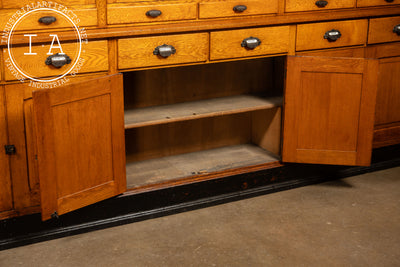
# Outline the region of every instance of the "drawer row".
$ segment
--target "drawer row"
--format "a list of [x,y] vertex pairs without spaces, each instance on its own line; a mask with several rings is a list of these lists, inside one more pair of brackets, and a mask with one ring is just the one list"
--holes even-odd
[[[302,51],[354,46],[369,44],[400,41],[400,16],[387,18],[340,21],[306,24],[243,29],[182,34],[127,38],[121,38],[117,40],[117,68],[122,70],[200,62],[224,60],[269,55],[275,55],[293,53],[297,51]],[[23,46],[13,48],[12,53],[21,69],[27,70],[33,76],[40,77],[58,75],[64,69],[45,64],[48,50],[48,46],[38,45],[31,48],[36,55],[25,55],[30,47]],[[92,41],[85,45],[84,52],[81,56],[83,64],[79,71],[81,73],[107,71],[109,67],[108,50],[108,44],[106,40]],[[67,43],[62,45],[63,50],[74,62],[74,52],[76,45]],[[5,68],[5,80],[15,80],[14,76],[8,68]],[[5,54],[9,52],[5,49]]]
[[[186,20],[232,17],[255,15],[265,15],[278,13],[280,2],[279,0],[252,0],[230,1],[207,1],[177,2],[169,1],[147,2],[121,3],[108,5],[107,10],[107,24],[149,23],[154,22]],[[354,8],[359,8],[375,6],[385,6],[400,5],[400,0],[343,0],[339,1],[333,0],[285,0],[285,12],[294,12],[347,9]],[[121,1],[112,1],[116,3]]]
[[[107,24],[114,25],[137,23],[144,23],[192,20],[200,19],[224,18],[257,15],[272,15],[277,14],[280,7],[284,5],[284,12],[296,12],[330,10],[335,10],[381,6],[393,6],[400,5],[400,0],[286,0],[281,2],[280,0],[253,0],[201,1],[197,0],[179,1],[175,0],[153,1],[121,0],[108,0],[106,15]],[[21,23],[13,30],[22,31],[37,29],[44,30],[58,28],[66,28],[71,27],[71,23],[61,14],[51,11],[41,10],[30,14],[25,17],[23,23]],[[98,26],[98,13],[95,0],[68,0],[61,3],[73,12],[79,20],[80,27]],[[4,29],[12,16],[18,12],[20,7],[32,3],[28,0],[19,1],[11,0],[1,0],[0,4],[3,8],[0,11],[0,28]],[[50,17],[54,20],[43,22],[40,18]]]

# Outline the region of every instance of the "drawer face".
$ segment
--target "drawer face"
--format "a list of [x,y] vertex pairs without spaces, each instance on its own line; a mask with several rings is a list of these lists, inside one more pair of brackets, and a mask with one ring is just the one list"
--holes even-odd
[[[26,30],[41,30],[72,27],[72,23],[65,17],[55,12],[49,11],[37,11],[26,15],[14,29],[15,31]],[[97,25],[97,8],[88,8],[86,9],[71,9],[76,16],[79,20],[78,26],[93,26]],[[18,9],[0,9],[0,28],[4,29],[9,20],[15,13]],[[39,22],[39,19],[46,16],[52,16],[56,18],[56,21],[48,25]]]
[[[197,15],[197,3],[172,3],[168,4],[168,2],[164,4],[144,4],[142,1],[140,4],[124,5],[125,6],[117,5],[109,5],[107,8],[107,20],[108,24],[140,23],[156,22],[161,21],[166,21],[185,20],[196,19]],[[150,11],[153,12],[146,13]]]
[[224,1],[202,2],[199,3],[199,19],[206,18],[229,17],[235,16],[256,15],[275,13],[279,12],[278,11],[278,0],[247,0],[243,1]]
[[400,41],[400,16],[398,17],[381,18],[375,19],[370,19],[370,23],[368,37],[368,44],[378,43]]
[[[26,0],[17,0],[19,1],[11,0],[2,0],[3,8],[20,8],[27,5],[32,5],[30,4],[35,3],[38,1]],[[71,8],[71,6],[82,5],[94,5],[96,4],[96,0],[65,0],[61,1],[56,2],[68,8]]]
[[[253,29],[249,29],[225,31],[212,32],[210,36],[210,59],[213,60],[235,58],[257,56],[261,55],[285,53],[289,51],[290,30],[290,26],[281,26],[277,27],[269,27]],[[261,42],[258,46],[253,49],[242,47],[242,42],[249,37],[258,38]]]
[[352,8],[356,6],[356,0],[344,0],[340,1],[330,0],[319,1],[315,0],[286,0],[285,12],[290,12],[307,11],[318,10],[335,9],[348,8]]
[[[50,65],[46,65],[45,61],[48,56],[47,54],[49,50],[49,45],[42,46],[40,45],[32,45],[32,52],[37,54],[35,55],[23,55],[29,51],[29,46],[13,48],[13,56],[17,65],[27,74],[32,77],[46,77],[59,75],[65,72],[70,65],[76,61],[76,54],[74,58],[74,54],[77,48],[75,43],[61,43],[63,51],[66,54],[71,58],[72,62],[63,66],[60,68],[56,68]],[[78,73],[82,73],[102,71],[108,71],[108,50],[107,41],[103,40],[104,41],[90,41],[86,44],[82,44],[82,49],[86,52],[82,52],[80,58],[84,60],[83,64]],[[16,80],[15,77],[5,65],[5,76],[6,80]],[[54,47],[52,51],[54,53],[59,52],[59,49]],[[8,52],[6,48],[6,54],[8,59]]]
[[[208,56],[208,33],[198,33],[194,34],[171,35],[151,37],[136,38],[118,39],[118,69],[124,69],[157,66],[185,63],[199,62],[206,61]],[[164,45],[164,44],[173,46],[175,53],[165,57],[159,55],[155,55],[154,52],[157,47]]]
[[[348,46],[361,45],[366,43],[367,38],[368,20],[355,20],[353,21],[340,21],[321,23],[317,23],[298,25],[297,28],[296,51],[307,50],[329,48]],[[332,30],[339,31],[341,36],[335,41],[330,41],[323,36],[335,36],[335,32],[329,33]]]
[[396,5],[400,4],[400,0],[393,0],[392,2],[388,2],[385,0],[357,0],[357,7],[377,6],[388,5]]

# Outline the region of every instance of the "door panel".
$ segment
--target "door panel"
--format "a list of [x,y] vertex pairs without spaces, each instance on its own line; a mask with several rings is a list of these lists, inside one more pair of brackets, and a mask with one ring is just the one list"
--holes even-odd
[[285,99],[285,105],[283,151],[283,161],[290,162],[347,165],[369,165],[371,155],[378,66],[377,61],[354,58],[288,57]]
[[400,122],[400,57],[394,57],[390,58],[380,59],[379,74],[379,87],[377,95],[376,120],[374,124],[379,125]]
[[8,144],[6,112],[4,102],[5,104],[5,96],[4,87],[0,85],[0,143],[2,151],[0,151],[0,219],[1,217],[1,212],[8,211],[13,209],[13,205],[11,181],[9,160],[9,156],[4,153],[4,146]]
[[37,212],[36,208],[40,205],[40,198],[38,194],[39,190],[39,183],[36,171],[36,158],[34,153],[32,138],[32,129],[33,125],[32,120],[31,105],[32,101],[31,97],[25,95],[24,91],[28,88],[32,88],[22,83],[4,85],[7,105],[7,118],[9,138],[9,144],[15,145],[16,153],[9,157],[10,161],[12,182],[12,187],[14,202],[14,209],[20,214]]
[[39,175],[41,191],[42,209],[42,219],[49,219],[53,215],[60,215],[122,193],[126,190],[124,139],[124,123],[123,104],[122,75],[113,75],[49,90],[41,90],[33,92],[33,107],[36,126],[36,134],[38,142]]

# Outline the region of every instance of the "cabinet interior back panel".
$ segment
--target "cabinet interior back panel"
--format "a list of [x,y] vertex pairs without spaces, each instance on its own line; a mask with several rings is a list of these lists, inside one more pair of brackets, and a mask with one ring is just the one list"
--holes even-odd
[[245,94],[267,94],[271,96],[282,96],[281,74],[282,70],[280,64],[282,58],[267,58],[265,59],[247,60],[235,62],[210,64],[193,66],[150,70],[132,72],[124,74],[124,93],[125,109],[130,109],[161,105],[165,105],[200,100],[221,97]]

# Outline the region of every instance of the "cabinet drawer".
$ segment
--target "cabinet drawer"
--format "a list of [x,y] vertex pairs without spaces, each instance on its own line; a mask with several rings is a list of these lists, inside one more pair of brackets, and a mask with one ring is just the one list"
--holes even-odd
[[120,6],[122,5],[114,5],[116,6],[109,5],[107,9],[107,20],[108,24],[138,23],[142,23],[162,21],[188,20],[192,19],[196,19],[197,15],[197,3],[176,3],[166,2],[162,5],[161,2],[156,3],[158,4],[141,2],[140,3],[128,5]]
[[388,17],[390,18],[385,18],[371,19],[369,28],[368,41],[369,44],[378,43],[400,41],[400,17]]
[[[65,17],[55,12],[49,11],[37,11],[32,13],[25,16],[21,21],[14,29],[15,31],[26,30],[42,30],[58,28],[63,28],[72,27],[71,22]],[[79,21],[78,25],[82,27],[83,26],[93,26],[97,25],[97,8],[79,8],[77,9],[71,9],[76,16]],[[9,21],[9,19],[19,10],[15,9],[0,9],[0,28],[4,29]],[[56,21],[48,25],[39,22],[39,19],[46,16],[52,16],[56,18]],[[69,17],[72,19],[76,22],[75,18]]]
[[355,7],[356,3],[356,0],[344,0],[340,1],[330,0],[319,1],[315,0],[286,0],[286,4],[285,11],[288,12],[309,11],[314,10],[339,9],[344,8],[350,8]]
[[[269,54],[276,54],[289,52],[290,26],[280,26],[278,27],[269,27],[253,29],[249,29],[225,31],[212,32],[210,38],[210,59],[213,60],[233,58],[257,56]],[[250,37],[259,39],[261,43],[253,49],[243,47],[245,40]]]
[[[32,3],[36,3],[38,1],[26,0],[17,0],[19,1],[11,0],[2,0],[2,7],[5,8],[20,8],[27,5],[32,5]],[[69,9],[71,6],[82,5],[95,5],[96,1],[97,0],[65,0],[61,1],[56,1]]]
[[[296,51],[338,47],[347,46],[361,45],[366,43],[367,38],[368,20],[356,20],[352,21],[339,21],[323,23],[317,23],[298,25],[297,28]],[[341,36],[336,40],[332,39],[336,36]],[[329,35],[332,40],[327,39]],[[333,29],[335,32],[330,33]]]
[[[46,65],[45,62],[48,56],[46,53],[50,50],[48,45],[43,46],[39,45],[32,45],[32,52],[36,53],[36,55],[25,55],[23,54],[29,51],[29,46],[13,48],[13,56],[16,60],[16,64],[27,74],[32,77],[41,77],[56,76],[65,72],[70,65],[69,64],[65,65],[60,68],[56,68],[50,65]],[[108,50],[107,41],[92,41],[82,45],[82,49],[86,52],[82,52],[80,58],[84,61],[78,73],[82,73],[102,71],[108,70]],[[73,64],[75,61],[74,55],[76,50],[76,44],[70,43],[62,43],[63,52],[71,58]],[[5,63],[5,76],[6,80],[16,80],[15,76],[14,76]],[[54,49],[54,53],[58,52],[58,49]],[[7,48],[4,54],[8,55]]]
[[[185,63],[200,62],[207,60],[208,52],[208,33],[199,33],[195,34],[170,35],[162,36],[137,38],[119,39],[118,42],[118,68],[123,69],[156,66]],[[175,53],[165,57],[153,54],[157,47],[164,45],[164,44],[174,47]]]
[[199,18],[206,18],[229,17],[234,16],[257,15],[273,13],[277,13],[278,9],[278,1],[276,0],[269,1],[261,0],[247,0],[249,1],[225,1],[203,2],[199,2]]
[[391,2],[389,2],[385,0],[357,0],[357,7],[377,6],[386,5],[393,5],[400,4],[400,0],[394,0]]

